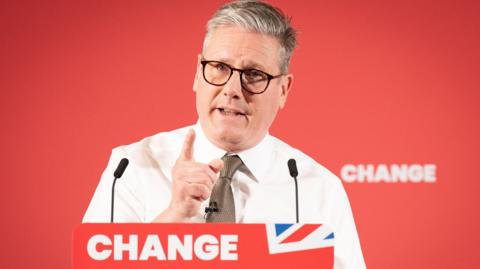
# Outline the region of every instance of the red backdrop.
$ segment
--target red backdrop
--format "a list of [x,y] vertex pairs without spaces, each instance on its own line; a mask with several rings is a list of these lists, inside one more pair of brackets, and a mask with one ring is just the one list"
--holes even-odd
[[[431,163],[437,166],[436,183],[345,183],[355,217],[368,268],[473,268],[479,261],[475,252],[480,238],[478,227],[479,182],[475,176],[479,149],[479,113],[480,25],[478,1],[272,1],[293,17],[293,23],[299,30],[299,46],[295,53],[291,69],[295,76],[294,86],[285,109],[279,115],[270,132],[304,151],[338,175],[343,164],[397,164]],[[72,230],[80,222],[113,146],[131,143],[149,135],[193,123],[196,119],[192,86],[197,54],[200,50],[206,22],[220,1],[58,1],[10,1],[0,3],[0,83],[2,196],[2,221],[1,268],[69,268]]]

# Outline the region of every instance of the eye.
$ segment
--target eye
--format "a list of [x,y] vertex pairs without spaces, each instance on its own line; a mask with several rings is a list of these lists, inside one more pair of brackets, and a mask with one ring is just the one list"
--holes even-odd
[[249,69],[251,70],[245,70],[244,73],[244,78],[246,81],[247,82],[252,83],[266,80],[268,79],[266,74],[261,71],[253,69]]
[[211,62],[210,65],[214,67],[217,70],[215,71],[224,72],[229,71],[229,66],[223,63],[219,62]]

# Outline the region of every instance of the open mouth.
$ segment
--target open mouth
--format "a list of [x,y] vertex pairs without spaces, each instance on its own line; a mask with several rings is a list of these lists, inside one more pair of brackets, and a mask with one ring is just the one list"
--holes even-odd
[[217,108],[217,109],[222,115],[229,116],[245,116],[245,114],[240,112],[224,108]]

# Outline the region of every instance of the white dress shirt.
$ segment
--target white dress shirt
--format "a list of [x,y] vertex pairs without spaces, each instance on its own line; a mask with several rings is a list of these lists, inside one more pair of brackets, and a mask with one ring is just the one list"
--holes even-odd
[[[236,221],[240,223],[294,223],[296,219],[295,194],[294,181],[290,175],[287,163],[292,157],[297,161],[298,174],[299,219],[301,223],[321,223],[333,229],[335,234],[334,263],[336,269],[359,269],[366,268],[349,202],[341,182],[335,175],[311,158],[276,138],[267,134],[262,141],[253,148],[237,153],[244,164],[232,177],[232,187],[235,203]],[[122,158],[128,158],[130,163],[124,174],[116,183],[114,222],[152,222],[170,203],[172,182],[171,171],[180,153],[187,131],[191,128],[195,129],[194,156],[196,162],[207,163],[214,159],[218,159],[228,153],[212,144],[205,136],[199,123],[195,125],[157,134],[130,145],[117,147],[112,152],[111,157],[83,219],[83,222],[110,222],[111,191],[113,180],[113,173]],[[202,205],[197,215],[190,220],[193,222],[205,222],[204,210],[208,203],[208,199]]]

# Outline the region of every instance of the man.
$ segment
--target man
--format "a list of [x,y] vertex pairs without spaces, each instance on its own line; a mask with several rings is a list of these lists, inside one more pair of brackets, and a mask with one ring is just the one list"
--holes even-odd
[[264,222],[295,223],[296,209],[294,180],[290,177],[287,161],[295,158],[298,166],[299,202],[300,222],[322,223],[332,227],[335,233],[335,268],[365,268],[362,253],[348,199],[339,179],[326,169],[304,154],[270,135],[268,131],[279,109],[284,108],[294,76],[288,73],[288,65],[296,42],[294,29],[290,26],[288,18],[279,10],[265,3],[253,1],[240,1],[227,4],[220,8],[209,21],[202,53],[199,55],[193,89],[196,95],[196,106],[199,119],[196,125],[154,135],[134,144],[114,149],[110,160],[84,217],[84,222],[109,222],[110,200],[113,171],[121,158],[128,158],[131,163],[117,186],[115,200],[115,222]]

